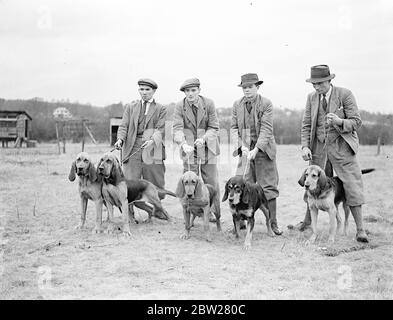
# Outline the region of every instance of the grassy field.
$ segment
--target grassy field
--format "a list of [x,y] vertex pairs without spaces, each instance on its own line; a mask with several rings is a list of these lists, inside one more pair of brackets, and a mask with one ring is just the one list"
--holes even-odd
[[[128,239],[118,235],[90,234],[94,225],[95,209],[90,201],[88,206],[86,231],[74,230],[80,218],[77,182],[71,183],[67,178],[71,163],[81,145],[68,145],[67,154],[56,155],[56,145],[41,145],[34,149],[0,149],[0,227],[1,237],[0,266],[0,299],[393,299],[393,248],[392,244],[393,210],[393,147],[383,147],[381,155],[375,156],[376,147],[361,146],[359,156],[362,168],[375,167],[376,171],[363,177],[367,202],[364,208],[365,225],[370,239],[369,246],[355,242],[355,224],[351,216],[349,237],[338,235],[333,246],[327,244],[328,213],[320,213],[319,224],[320,241],[314,245],[305,246],[305,241],[310,235],[309,230],[304,233],[288,230],[286,226],[301,221],[305,211],[303,191],[296,182],[307,164],[301,160],[299,146],[279,146],[277,158],[280,177],[278,205],[278,221],[284,232],[283,236],[273,238],[267,237],[263,213],[257,213],[252,250],[243,252],[244,231],[238,241],[227,230],[233,226],[227,203],[222,204],[223,232],[219,233],[211,223],[213,241],[209,243],[204,240],[202,220],[197,218],[189,240],[180,240],[183,229],[182,210],[178,199],[168,197],[162,202],[173,218],[171,222],[154,219],[151,224],[142,223],[131,226],[132,236]],[[178,162],[174,163],[178,153],[172,153],[167,162],[166,187],[174,192],[181,170]],[[222,195],[224,183],[234,172],[235,159],[227,160],[228,150],[224,147],[219,171]],[[95,162],[110,147],[87,145],[87,149]],[[146,215],[139,210],[136,215],[138,220],[146,219]]]

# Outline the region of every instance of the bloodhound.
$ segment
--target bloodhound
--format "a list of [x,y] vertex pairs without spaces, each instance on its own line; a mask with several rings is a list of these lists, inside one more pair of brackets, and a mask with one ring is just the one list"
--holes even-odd
[[[341,229],[342,220],[338,212],[338,207],[340,203],[343,203],[343,207],[345,214],[344,231],[344,235],[347,235],[348,229],[348,220],[350,209],[346,203],[345,192],[342,181],[336,176],[331,178],[327,177],[323,169],[316,165],[311,165],[306,168],[298,182],[306,191],[304,199],[308,204],[311,216],[311,226],[313,234],[307,242],[315,242],[317,235],[317,226],[318,210],[326,211],[329,215],[329,221],[330,225],[328,242],[332,243],[334,242],[336,233]],[[364,169],[360,172],[364,174],[374,171],[376,169]]]
[[101,231],[103,198],[101,193],[102,181],[96,174],[96,169],[89,156],[86,152],[82,152],[77,155],[75,162],[73,160],[69,175],[69,180],[73,182],[78,174],[79,180],[78,189],[81,200],[81,217],[80,224],[76,227],[79,229],[83,229],[85,224],[88,200],[92,200],[95,204],[96,210],[96,219],[95,228],[93,229],[93,233],[98,233]]
[[[183,214],[185,221],[185,233],[180,237],[183,239],[190,239],[190,230],[193,225],[193,222],[196,216],[203,217],[205,235],[207,241],[211,241],[210,229],[209,226],[210,210],[213,205],[216,221],[217,231],[221,231],[220,216],[220,205],[216,203],[215,196],[217,192],[211,184],[204,184],[203,180],[192,171],[186,171],[181,177],[178,182],[176,193],[177,197],[180,199],[183,209]],[[191,215],[193,216],[191,222]]]
[[113,206],[118,207],[122,213],[123,221],[122,231],[124,235],[129,236],[131,235],[129,220],[130,222],[127,195],[127,186],[122,169],[121,168],[120,163],[116,156],[109,152],[106,152],[100,160],[97,169],[98,174],[103,177],[102,191],[102,195],[106,203],[108,210],[109,219],[113,222]]

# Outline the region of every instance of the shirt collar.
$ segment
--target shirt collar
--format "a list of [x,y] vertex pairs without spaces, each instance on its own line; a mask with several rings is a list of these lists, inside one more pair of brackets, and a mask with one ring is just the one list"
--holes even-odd
[[[154,98],[152,98],[146,102],[149,104],[151,104],[154,100]],[[142,98],[141,100],[142,104],[144,101]]]
[[187,102],[190,107],[192,107],[192,105],[196,105],[194,106],[198,107],[199,97],[199,95],[196,101],[192,103],[190,102],[186,99]]
[[254,98],[254,99],[250,100],[249,101],[246,97],[244,101],[246,102],[244,103],[251,102],[252,105],[255,104],[255,103],[257,99],[258,95],[257,94]]
[[[329,101],[330,96],[332,92],[332,85],[330,85],[329,88],[328,92],[326,94],[326,100]],[[324,98],[323,97],[322,93],[320,96],[320,99]]]

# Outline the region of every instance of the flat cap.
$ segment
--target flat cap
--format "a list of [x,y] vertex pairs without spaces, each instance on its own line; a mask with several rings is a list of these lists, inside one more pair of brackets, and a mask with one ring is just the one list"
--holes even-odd
[[183,91],[188,88],[193,87],[200,87],[200,83],[199,79],[195,78],[191,78],[191,79],[184,80],[186,81],[181,85],[180,90],[181,91]]
[[157,89],[158,87],[157,83],[154,81],[150,79],[146,78],[141,78],[143,79],[138,80],[138,85],[145,85],[149,86],[154,89]]

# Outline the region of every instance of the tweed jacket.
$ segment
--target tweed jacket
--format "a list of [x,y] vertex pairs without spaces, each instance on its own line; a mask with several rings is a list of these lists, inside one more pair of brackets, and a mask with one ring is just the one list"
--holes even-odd
[[[256,147],[267,154],[272,161],[276,158],[276,145],[273,133],[273,106],[270,100],[260,95],[257,95],[254,108],[255,127],[258,134],[259,133]],[[246,98],[244,97],[235,102],[232,109],[231,132],[231,138],[235,149],[233,152],[233,156],[241,155],[241,147],[243,146],[243,142],[245,131],[244,123]]]
[[[205,142],[205,147],[203,151],[207,154],[207,160],[212,159],[220,154],[219,141],[219,123],[214,103],[212,100],[202,96],[199,96],[198,103],[197,123],[192,110],[185,98],[176,104],[174,112],[173,133],[174,142],[181,146],[185,141],[192,146],[196,138],[203,138]],[[185,156],[184,152],[181,149],[181,157]],[[198,155],[203,154],[198,151]]]
[[[166,158],[164,141],[164,137],[166,114],[166,107],[154,101],[149,105],[149,109],[145,121],[145,130],[142,138],[146,141],[152,139],[154,142],[152,146],[143,150],[142,155],[144,159],[156,160],[160,161]],[[141,100],[136,100],[126,105],[123,115],[122,120],[117,133],[117,138],[123,140],[123,158],[128,157],[131,153],[136,140],[139,116],[141,108],[142,102]]]
[[[355,155],[358,151],[359,141],[358,136],[356,131],[359,129],[362,123],[355,98],[351,91],[345,88],[332,86],[332,90],[328,105],[327,113],[334,113],[343,120],[343,126],[334,125],[334,127],[341,136],[348,144],[354,153]],[[314,151],[314,142],[316,139],[316,131],[319,102],[320,98],[316,90],[308,95],[305,111],[303,116],[301,132],[301,141],[302,147],[307,147]]]

